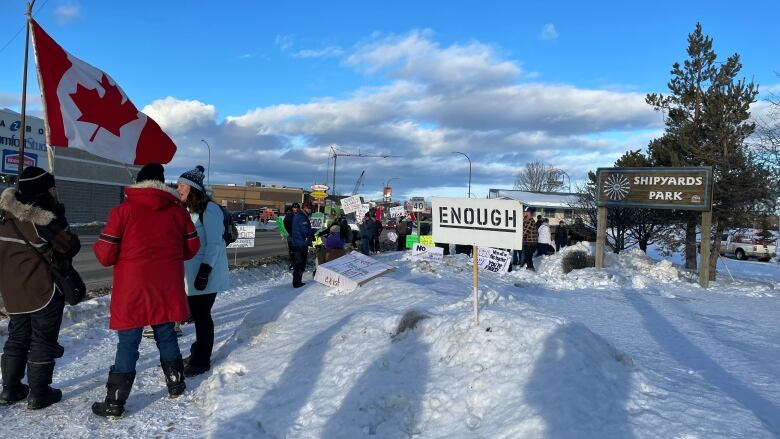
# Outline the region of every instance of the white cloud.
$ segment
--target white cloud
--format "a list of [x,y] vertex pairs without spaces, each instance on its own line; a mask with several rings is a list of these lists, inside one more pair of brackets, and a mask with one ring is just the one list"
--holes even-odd
[[73,20],[80,17],[81,13],[80,6],[78,3],[70,2],[69,3],[60,5],[55,9],[54,13],[57,20],[60,24],[64,24]]
[[183,171],[207,160],[207,152],[200,139],[206,138],[212,146],[213,180],[239,183],[249,179],[304,187],[325,179],[333,167],[328,158],[330,144],[337,144],[341,151],[396,155],[400,158],[373,159],[352,157],[339,159],[337,187],[346,190],[364,169],[366,174],[366,194],[378,189],[382,181],[404,169],[404,176],[394,184],[398,196],[411,195],[412,188],[435,186],[457,188],[463,183],[464,163],[450,152],[457,150],[469,154],[473,163],[473,184],[488,187],[506,187],[512,184],[516,172],[527,162],[538,158],[567,171],[573,181],[582,180],[588,170],[610,165],[628,149],[644,148],[662,127],[662,117],[646,104],[642,93],[616,90],[586,89],[564,84],[525,83],[518,61],[503,58],[497,49],[479,42],[442,46],[433,40],[430,31],[415,31],[403,36],[373,36],[370,42],[359,44],[347,57],[346,65],[370,75],[379,75],[390,78],[384,86],[360,88],[340,99],[326,97],[299,104],[279,104],[259,107],[240,115],[230,115],[218,123],[214,106],[200,102],[168,98],[154,102],[144,109],[173,135],[180,150],[172,166]]
[[301,50],[295,53],[292,57],[299,58],[333,58],[342,56],[345,52],[343,49],[337,46],[329,46],[322,49],[307,49]]
[[237,59],[250,59],[255,57],[257,55],[254,53],[245,53],[238,56]]
[[216,110],[214,106],[205,104],[195,100],[181,100],[171,97],[153,101],[151,104],[145,106],[142,111],[153,119],[167,132],[174,134],[180,134],[200,128],[208,127],[215,124],[216,114]]
[[553,23],[549,23],[544,25],[540,33],[540,38],[543,40],[555,40],[559,37],[555,27]]
[[294,44],[294,35],[277,35],[273,43],[283,51],[286,51],[292,48]]

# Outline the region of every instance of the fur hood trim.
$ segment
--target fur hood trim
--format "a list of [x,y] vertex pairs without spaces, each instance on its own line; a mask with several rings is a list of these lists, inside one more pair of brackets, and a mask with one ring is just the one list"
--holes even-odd
[[37,225],[45,226],[52,222],[57,217],[54,213],[43,209],[34,205],[21,203],[16,197],[16,189],[12,188],[6,188],[0,196],[0,209],[12,214],[18,220],[31,222]]
[[174,196],[178,200],[180,197],[177,191],[164,183],[154,180],[146,180],[139,183],[129,186],[129,188],[138,189],[146,189],[150,188],[160,190],[168,193]]

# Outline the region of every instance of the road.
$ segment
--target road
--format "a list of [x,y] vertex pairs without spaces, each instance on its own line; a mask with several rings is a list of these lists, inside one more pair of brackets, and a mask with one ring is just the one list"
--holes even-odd
[[[92,245],[97,239],[97,235],[91,236],[80,236],[82,247],[81,251],[74,260],[74,265],[90,289],[111,286],[113,268],[102,267],[96,259],[91,249]],[[251,248],[228,249],[229,264],[233,264],[237,249],[237,261],[244,261],[256,258],[287,254],[287,242],[274,231],[264,231],[260,230],[256,232],[255,247]]]

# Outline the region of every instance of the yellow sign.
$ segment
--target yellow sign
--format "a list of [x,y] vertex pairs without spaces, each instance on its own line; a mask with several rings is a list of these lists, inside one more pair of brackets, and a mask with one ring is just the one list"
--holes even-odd
[[425,246],[435,246],[432,235],[421,235],[420,238],[419,243]]
[[325,192],[319,191],[315,191],[311,193],[311,197],[315,199],[323,199],[327,198],[327,193]]

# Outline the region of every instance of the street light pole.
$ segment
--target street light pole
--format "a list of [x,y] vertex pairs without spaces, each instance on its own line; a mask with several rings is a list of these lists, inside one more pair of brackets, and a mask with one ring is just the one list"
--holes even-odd
[[210,185],[210,172],[211,168],[210,163],[210,159],[211,153],[209,144],[206,140],[202,139],[200,140],[207,146],[208,152],[208,159],[207,178],[207,185],[211,186]]
[[[401,179],[398,177],[392,177],[385,182],[383,182],[383,186],[382,191],[384,192],[384,188],[389,186],[390,182],[395,179]],[[386,200],[389,201],[391,201],[391,199]],[[384,193],[382,194],[384,195]],[[391,196],[390,198],[392,198]]]
[[469,163],[469,170],[468,189],[468,198],[472,197],[471,196],[471,184],[472,166],[470,158],[464,153],[455,151],[454,154],[460,154],[467,158],[467,159]]

